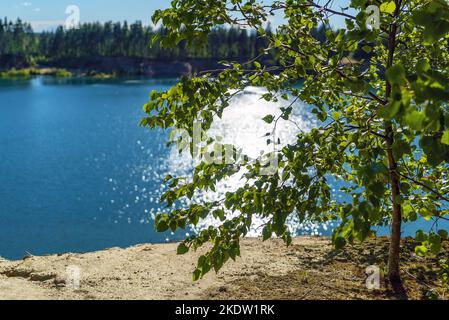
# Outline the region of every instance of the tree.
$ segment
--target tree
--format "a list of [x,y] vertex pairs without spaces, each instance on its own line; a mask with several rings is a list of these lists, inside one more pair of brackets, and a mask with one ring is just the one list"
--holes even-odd
[[[193,278],[198,280],[213,268],[218,271],[226,261],[240,255],[239,239],[247,234],[255,214],[269,219],[263,230],[264,241],[274,234],[290,245],[291,235],[286,225],[287,216],[297,215],[301,221],[339,221],[339,226],[334,230],[332,241],[338,249],[348,242],[361,241],[374,234],[373,226],[391,225],[391,232],[388,270],[391,283],[400,283],[400,254],[401,222],[407,221],[448,219],[449,189],[448,163],[449,159],[449,51],[449,7],[446,0],[380,1],[351,0],[350,9],[337,10],[328,3],[309,0],[293,0],[275,1],[269,5],[253,0],[174,0],[170,9],[157,11],[153,17],[154,24],[161,20],[167,31],[161,40],[163,45],[172,46],[183,40],[191,47],[203,46],[215,26],[236,25],[255,30],[266,45],[246,64],[225,64],[220,71],[186,77],[167,92],[153,92],[144,108],[148,116],[142,120],[142,125],[152,128],[159,127],[187,132],[192,141],[188,146],[193,156],[200,143],[194,139],[194,123],[200,121],[205,131],[220,117],[234,95],[250,85],[264,87],[269,91],[263,97],[271,102],[280,99],[301,100],[314,106],[313,112],[321,123],[309,132],[298,132],[297,141],[271,153],[277,161],[277,171],[269,176],[261,174],[267,161],[242,157],[231,164],[221,161],[203,161],[195,168],[192,179],[168,176],[169,190],[161,197],[170,207],[181,198],[190,198],[201,190],[214,189],[216,183],[230,176],[243,172],[246,184],[217,202],[197,201],[182,209],[174,209],[168,214],[159,215],[156,220],[157,231],[163,232],[197,224],[200,219],[212,215],[221,221],[220,227],[206,229],[186,239],[178,248],[180,255],[211,241],[213,247],[199,259]],[[416,247],[417,254],[440,251],[442,239],[447,237],[447,231],[432,229],[429,233],[419,230],[416,239],[422,244]],[[286,20],[272,35],[265,32],[264,26],[270,15],[281,12]],[[330,179],[344,182],[340,190],[349,195],[351,200],[337,201],[331,192]],[[275,127],[281,118],[288,119],[296,106],[292,103],[283,109],[280,117],[269,115],[263,119]],[[276,51],[279,61],[276,66],[266,67],[259,62],[265,54]],[[345,18],[346,28],[331,30],[330,15]],[[209,149],[201,147],[201,153],[208,152],[213,147],[216,152],[226,148],[209,136]],[[372,5],[380,5],[380,28],[372,23]],[[325,39],[316,40],[317,28],[325,33]],[[228,212],[238,213],[235,218],[225,219]],[[361,57],[359,62],[348,58]],[[177,143],[186,138],[178,136]],[[298,89],[298,81],[304,82]]]

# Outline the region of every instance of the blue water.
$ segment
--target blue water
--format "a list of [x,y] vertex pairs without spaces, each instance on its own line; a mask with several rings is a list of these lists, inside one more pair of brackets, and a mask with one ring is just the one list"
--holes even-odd
[[[187,234],[159,234],[154,231],[153,218],[155,213],[165,208],[157,201],[163,191],[162,181],[166,173],[183,163],[174,163],[170,151],[166,148],[167,134],[161,131],[150,131],[139,126],[139,121],[143,115],[142,104],[146,101],[151,90],[164,90],[173,85],[174,80],[122,80],[100,81],[58,80],[40,77],[29,81],[0,81],[0,256],[10,259],[17,259],[28,253],[36,255],[69,252],[86,252],[117,246],[124,247],[140,243],[158,243],[182,239]],[[413,235],[418,228],[429,229],[430,223],[422,221],[417,224],[404,225],[404,235]],[[388,228],[379,228],[379,234],[388,234]],[[249,101],[243,100],[240,104],[245,105]],[[324,234],[330,235],[330,228]],[[307,229],[298,234],[308,233]],[[255,96],[255,104],[260,98]]]
[[[165,148],[166,136],[162,131],[152,131],[139,127],[139,121],[143,114],[142,107],[152,89],[163,90],[171,86],[173,81],[109,81],[100,83],[75,81],[58,82],[47,78],[38,78],[31,81],[18,82],[4,81],[0,82],[0,256],[12,259],[21,257],[28,252],[36,255],[49,253],[89,251],[116,246],[126,246],[144,242],[162,242],[183,237],[156,233],[149,215],[152,209],[161,208],[156,199],[160,194],[162,177],[157,175],[158,169],[164,166],[169,151]],[[145,172],[149,173],[147,178],[143,176]]]

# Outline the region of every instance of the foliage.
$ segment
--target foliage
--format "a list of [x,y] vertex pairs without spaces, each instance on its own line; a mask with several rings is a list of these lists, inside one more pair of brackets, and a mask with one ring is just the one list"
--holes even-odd
[[31,78],[30,77],[31,74],[29,69],[16,70],[15,68],[2,72],[0,72],[0,78],[5,78],[12,79],[16,78],[25,79]]
[[[378,1],[351,0],[351,14],[311,0],[275,1],[269,5],[253,0],[174,0],[171,8],[155,12],[154,23],[162,21],[167,31],[160,40],[163,45],[172,46],[184,40],[192,49],[207,46],[208,36],[217,25],[237,25],[256,30],[258,37],[266,39],[267,46],[246,64],[228,63],[220,71],[183,78],[167,92],[153,92],[144,109],[148,115],[142,122],[144,126],[186,130],[193,139],[193,122],[200,120],[205,130],[223,113],[233,95],[248,86],[259,86],[268,89],[265,100],[298,99],[314,106],[313,112],[321,124],[309,132],[298,132],[296,142],[275,152],[280,167],[275,175],[260,175],[261,161],[240,161],[233,164],[201,162],[195,169],[192,180],[168,176],[166,180],[170,187],[162,198],[170,206],[183,198],[191,198],[199,191],[213,189],[219,181],[243,171],[246,184],[217,202],[198,201],[183,209],[174,209],[156,219],[158,231],[176,230],[198,222],[210,214],[222,222],[219,227],[206,229],[187,239],[177,250],[181,255],[210,241],[212,248],[199,259],[194,279],[199,279],[212,269],[219,270],[225,262],[240,255],[239,238],[248,234],[254,215],[269,219],[263,231],[264,240],[274,235],[291,244],[291,235],[285,221],[294,214],[302,221],[340,221],[334,232],[333,241],[337,248],[356,240],[361,241],[374,234],[373,227],[394,224],[392,236],[400,237],[400,221],[414,222],[422,218],[436,221],[448,218],[449,186],[448,162],[449,158],[449,43],[449,7],[445,0],[382,1],[380,30],[368,27],[365,9],[370,5],[377,5]],[[421,254],[438,251],[444,232],[436,230],[426,234],[421,230],[417,239],[423,243],[416,251]],[[264,24],[276,11],[285,14],[285,21],[273,34],[264,32]],[[343,182],[339,191],[350,195],[349,200],[336,201],[330,186],[331,180]],[[345,17],[346,27],[340,30],[331,30],[329,15]],[[277,52],[279,64],[269,67],[260,62],[261,58],[273,50]],[[324,42],[318,41],[311,32],[322,24],[328,31]],[[359,61],[342,63],[361,50],[369,53]],[[288,119],[294,106],[283,109],[282,118]],[[266,121],[276,127],[277,118],[267,117]],[[225,219],[228,212],[238,213],[234,219]],[[399,252],[392,252],[392,261],[399,258]],[[208,145],[221,145],[211,137]],[[392,239],[393,249],[400,243]],[[303,87],[296,86],[301,79]]]
[[13,68],[2,72],[0,72],[0,78],[13,79],[28,79],[32,76],[42,75],[43,76],[54,76],[60,78],[66,78],[72,76],[71,72],[64,69],[52,68],[36,68],[31,68],[17,69]]
[[[32,28],[30,24],[24,23],[19,19],[14,23],[5,19],[0,21],[0,58],[6,56],[11,60],[18,57],[22,57],[26,54],[31,55],[35,54],[38,44]],[[0,65],[0,70],[6,62],[0,59],[2,65]]]
[[63,69],[58,69],[55,74],[56,77],[63,78],[71,77],[72,76],[71,72],[68,71]]
[[446,300],[448,296],[449,292],[449,264],[447,259],[440,259],[438,262],[438,273],[441,278],[441,287],[439,288],[433,288],[426,293],[427,298],[433,300]]

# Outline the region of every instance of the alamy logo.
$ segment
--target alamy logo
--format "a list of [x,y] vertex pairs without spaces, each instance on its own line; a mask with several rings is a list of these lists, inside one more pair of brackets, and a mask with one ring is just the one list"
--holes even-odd
[[65,21],[65,28],[67,29],[71,29],[78,28],[80,24],[80,10],[78,6],[74,5],[68,5],[65,12],[68,16]]
[[395,13],[397,8],[396,5],[395,1],[390,1],[388,2],[383,2],[380,6],[380,7],[376,5],[371,5],[366,8],[365,12],[367,16],[366,23],[366,27],[369,29],[373,30],[377,30],[381,29],[381,14],[393,14]]
[[381,277],[380,269],[378,266],[372,265],[373,266],[368,266],[366,269],[366,273],[368,276],[366,280],[366,286],[368,290],[378,290],[382,287],[380,285]]
[[378,6],[374,5],[371,5],[366,8],[366,12],[368,15],[366,23],[367,28],[372,29],[380,29],[380,9]]
[[68,266],[66,269],[66,287],[70,289],[76,290],[80,288],[81,275],[81,271],[80,267],[76,266]]

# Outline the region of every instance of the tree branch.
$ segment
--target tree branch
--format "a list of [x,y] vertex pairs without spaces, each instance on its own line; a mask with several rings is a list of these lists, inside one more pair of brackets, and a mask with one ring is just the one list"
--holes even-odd
[[399,172],[396,173],[400,175],[400,176],[408,180],[413,182],[413,183],[417,184],[438,196],[439,199],[449,202],[449,198],[444,195],[438,191],[417,180],[413,178],[406,175],[402,174]]

